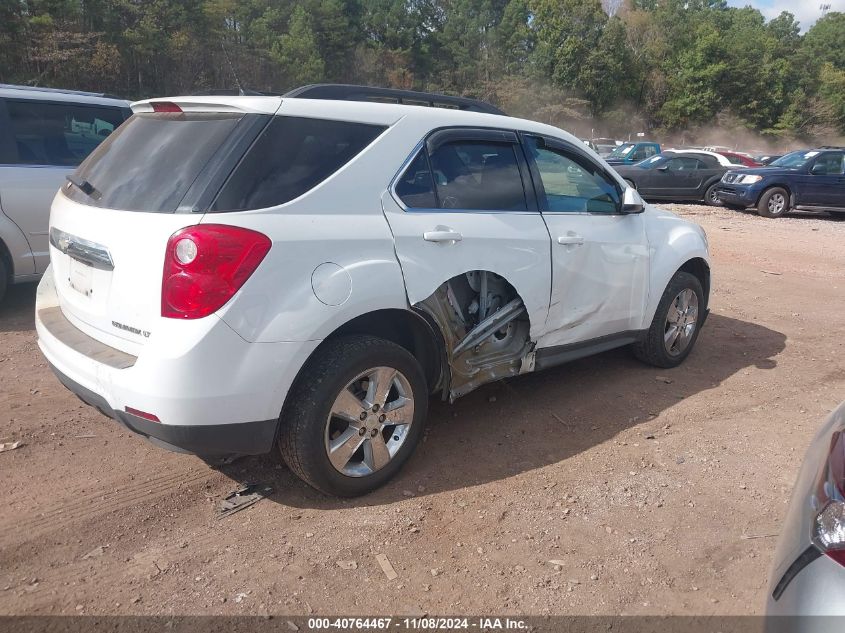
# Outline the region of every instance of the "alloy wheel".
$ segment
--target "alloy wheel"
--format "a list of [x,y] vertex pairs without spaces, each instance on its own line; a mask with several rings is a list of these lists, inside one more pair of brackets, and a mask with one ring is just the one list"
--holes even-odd
[[334,401],[326,423],[325,434],[325,447],[330,461],[336,470],[350,477],[362,477],[372,474],[385,466],[393,459],[407,439],[414,416],[414,398],[408,379],[398,370],[388,367],[375,367],[359,374],[342,389]]
[[784,210],[786,205],[786,199],[784,195],[779,193],[776,193],[770,197],[768,203],[768,208],[769,212],[775,215],[781,214]]
[[674,357],[681,355],[690,344],[696,329],[699,310],[698,297],[692,289],[687,288],[681,291],[675,298],[670,305],[664,329],[664,345],[667,353]]

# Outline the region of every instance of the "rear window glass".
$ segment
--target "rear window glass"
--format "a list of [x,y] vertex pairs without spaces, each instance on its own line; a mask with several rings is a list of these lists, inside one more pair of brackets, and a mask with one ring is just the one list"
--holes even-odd
[[30,165],[77,166],[127,118],[129,110],[116,107],[90,106],[72,103],[55,103],[36,101],[7,100],[6,104],[13,141],[12,155],[3,157],[5,163]]
[[78,182],[88,182],[95,191],[91,196],[74,186],[66,185],[63,190],[68,197],[89,206],[137,211],[174,212],[192,184],[213,155],[244,115],[239,113],[191,114],[136,114],[126,121],[122,128],[98,147],[78,169],[74,179]]
[[231,211],[263,208],[279,205],[294,199],[318,185],[350,161],[387,128],[380,126],[348,122],[295,117],[275,117],[251,147],[222,188],[210,211]]

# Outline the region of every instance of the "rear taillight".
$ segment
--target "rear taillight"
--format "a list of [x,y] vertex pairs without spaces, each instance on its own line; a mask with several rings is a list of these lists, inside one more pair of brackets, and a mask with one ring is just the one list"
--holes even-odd
[[830,449],[827,459],[819,475],[812,500],[812,504],[816,511],[812,529],[814,544],[829,557],[845,566],[845,431],[837,431],[831,436]]
[[218,310],[239,290],[256,269],[271,248],[271,240],[263,234],[247,229],[232,226],[211,224],[187,227],[173,234],[168,241],[163,271],[161,313],[164,318],[195,319],[204,317]]
[[154,112],[161,113],[179,113],[183,112],[182,108],[178,105],[172,102],[163,101],[151,102],[151,104]]

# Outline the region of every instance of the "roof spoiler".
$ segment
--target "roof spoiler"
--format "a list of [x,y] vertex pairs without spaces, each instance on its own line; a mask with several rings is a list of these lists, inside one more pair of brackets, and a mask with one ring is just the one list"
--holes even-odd
[[407,90],[342,84],[311,84],[294,89],[283,95],[283,98],[296,98],[396,103],[400,104],[447,108],[500,115],[506,115],[503,111],[487,102],[470,98]]

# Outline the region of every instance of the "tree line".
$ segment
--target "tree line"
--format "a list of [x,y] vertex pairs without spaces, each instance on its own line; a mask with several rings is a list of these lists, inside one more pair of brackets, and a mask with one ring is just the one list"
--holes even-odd
[[786,12],[768,22],[756,8],[731,8],[722,0],[519,0],[0,0],[0,82],[109,92],[132,99],[239,87],[278,94],[302,84],[321,82],[358,83],[445,92],[490,100],[510,113],[575,128],[581,133],[626,134],[636,130],[665,135],[713,126],[754,131],[774,140],[836,138],[845,132],[845,13],[829,13],[803,34],[793,15]]

